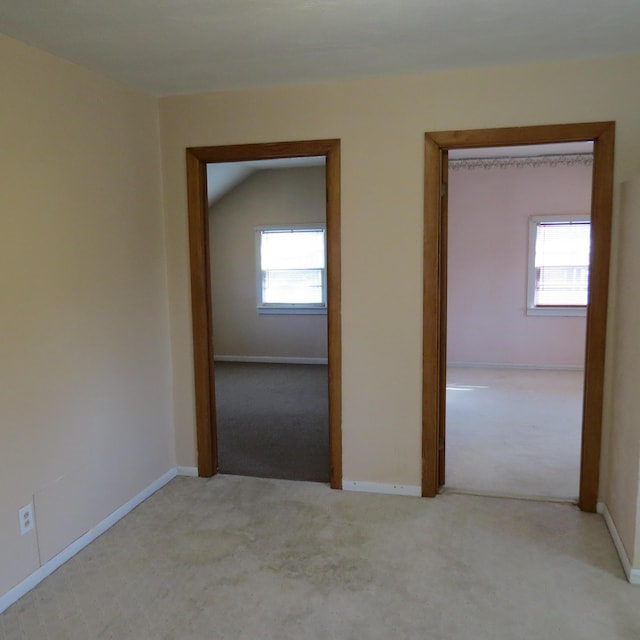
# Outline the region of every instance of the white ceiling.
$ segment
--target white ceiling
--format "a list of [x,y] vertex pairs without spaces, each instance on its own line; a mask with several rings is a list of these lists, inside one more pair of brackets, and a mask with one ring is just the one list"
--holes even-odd
[[442,69],[613,55],[640,52],[640,0],[0,0],[0,30],[6,34],[157,95],[161,95],[419,72]]
[[575,142],[571,143],[559,143],[535,145],[498,147],[486,148],[467,148],[450,150],[448,155],[449,159],[461,159],[515,157],[547,156],[558,155],[588,154],[593,153],[593,142]]

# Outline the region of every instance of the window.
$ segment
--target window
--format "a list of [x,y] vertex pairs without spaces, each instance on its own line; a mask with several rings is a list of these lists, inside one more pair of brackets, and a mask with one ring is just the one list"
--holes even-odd
[[590,223],[589,216],[534,216],[530,218],[529,239],[529,261],[527,314],[532,315],[585,315],[588,298],[590,248]]
[[259,313],[326,313],[326,232],[324,223],[311,225],[297,225],[260,227],[256,229],[257,273],[257,305]]

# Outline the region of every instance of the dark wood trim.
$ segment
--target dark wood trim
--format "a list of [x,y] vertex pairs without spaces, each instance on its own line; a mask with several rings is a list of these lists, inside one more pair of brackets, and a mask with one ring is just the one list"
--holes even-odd
[[441,233],[441,203],[440,199],[442,168],[442,149],[428,133],[425,138],[425,193],[423,288],[423,356],[422,419],[423,423],[422,444],[422,496],[433,497],[437,494],[439,485],[438,452],[439,427],[441,419],[442,396],[444,392],[440,389],[442,376],[441,367],[441,322],[443,315],[441,307],[443,279],[440,272],[443,261],[441,255],[442,242]]
[[341,316],[341,265],[340,184],[341,169],[340,160],[340,142],[336,141],[326,153],[327,217],[327,284],[328,306],[328,341],[329,409],[330,484],[333,489],[342,489],[342,435],[341,431],[342,413],[342,369]]
[[615,122],[593,122],[589,123],[563,124],[468,130],[433,132],[428,134],[439,147],[447,150],[465,148],[531,145],[564,142],[595,141],[611,127],[615,127]]
[[217,473],[217,441],[215,437],[215,399],[212,342],[210,337],[212,333],[208,230],[208,210],[206,164],[194,154],[187,150],[187,181],[188,197],[192,319],[192,323],[194,354],[195,388],[198,464],[198,472],[200,476],[209,477]]
[[443,347],[442,333],[446,324],[446,309],[443,304],[446,294],[446,247],[442,247],[446,236],[446,202],[440,197],[443,151],[462,148],[506,146],[582,141],[594,141],[594,154],[591,221],[592,229],[592,247],[585,358],[585,373],[579,507],[585,511],[595,511],[597,506],[601,444],[605,352],[611,230],[615,122],[587,123],[458,131],[431,132],[425,135],[425,170],[423,368],[423,455],[422,492],[425,497],[437,494],[440,477],[437,439],[441,428],[443,396],[446,392],[442,368],[447,366],[442,354]]
[[594,140],[594,157],[591,222],[592,234],[589,294],[590,303],[587,312],[587,327],[584,388],[579,507],[585,511],[595,512],[598,500],[604,385],[605,356],[611,234],[614,156],[615,123],[608,124]]
[[440,381],[439,385],[440,395],[439,423],[438,428],[438,488],[445,484],[446,457],[446,389],[447,367],[447,322],[442,320],[447,318],[447,297],[448,255],[448,150],[442,149],[441,154],[440,223],[440,298],[441,320],[439,325],[440,329],[440,356],[439,360],[440,374]]
[[208,215],[206,165],[210,163],[299,157],[326,156],[326,177],[328,340],[330,485],[334,488],[342,489],[342,444],[341,429],[342,409],[341,328],[340,163],[340,140],[331,139],[306,141],[199,147],[187,148],[186,153],[191,276],[192,313],[198,465],[199,477],[209,477],[217,473],[217,437],[215,419],[215,371],[212,342],[211,297],[209,267]]

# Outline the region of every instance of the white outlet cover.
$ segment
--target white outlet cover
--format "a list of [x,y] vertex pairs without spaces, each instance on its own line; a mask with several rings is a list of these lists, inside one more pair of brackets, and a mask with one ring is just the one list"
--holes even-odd
[[34,525],[33,512],[33,508],[32,504],[28,504],[19,510],[19,517],[20,531],[21,535],[24,535],[33,529]]

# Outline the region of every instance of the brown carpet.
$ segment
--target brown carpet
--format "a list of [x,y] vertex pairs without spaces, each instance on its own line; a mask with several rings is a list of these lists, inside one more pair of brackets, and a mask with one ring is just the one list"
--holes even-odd
[[327,367],[321,365],[278,364],[215,362],[216,412],[218,429],[219,471],[224,474],[283,479],[329,482],[328,415],[328,386]]

